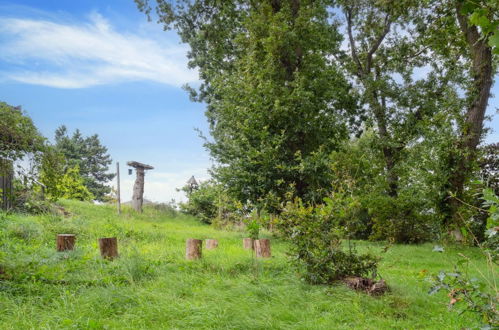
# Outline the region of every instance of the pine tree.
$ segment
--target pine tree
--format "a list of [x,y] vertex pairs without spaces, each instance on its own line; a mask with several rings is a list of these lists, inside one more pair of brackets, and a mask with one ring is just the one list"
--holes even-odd
[[113,162],[106,147],[102,145],[97,134],[85,138],[78,129],[69,137],[67,129],[64,125],[55,130],[55,143],[56,149],[62,153],[66,158],[68,167],[78,166],[86,188],[93,194],[96,200],[103,200],[106,194],[110,193],[111,188],[106,184],[113,179],[115,175],[114,173],[108,173],[109,165]]

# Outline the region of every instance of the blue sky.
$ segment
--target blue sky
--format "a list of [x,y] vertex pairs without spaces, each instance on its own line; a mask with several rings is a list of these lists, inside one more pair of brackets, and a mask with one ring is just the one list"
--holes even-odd
[[115,161],[121,163],[123,200],[128,200],[131,195],[134,176],[127,176],[125,162],[135,160],[153,165],[155,169],[146,174],[145,197],[157,201],[180,200],[183,196],[174,189],[180,187],[193,175],[202,179],[208,178],[207,170],[211,163],[195,128],[207,131],[203,104],[190,102],[187,93],[179,87],[186,83],[197,84],[197,71],[187,69],[186,46],[181,44],[175,33],[165,32],[155,22],[147,22],[145,15],[139,12],[132,0],[80,1],[0,1],[0,99],[12,105],[21,105],[33,119],[43,135],[52,138],[56,128],[63,123],[71,130],[78,128],[86,135],[97,133]]
[[[187,69],[186,46],[181,44],[174,32],[164,32],[156,22],[147,22],[145,15],[139,12],[132,0],[80,0],[76,1],[44,0],[0,1],[0,100],[13,105],[21,105],[33,119],[42,134],[50,138],[57,127],[64,124],[71,130],[78,128],[86,135],[97,133],[115,161],[121,163],[123,200],[130,199],[134,177],[126,174],[126,161],[135,160],[153,165],[155,169],[146,174],[145,197],[156,201],[181,200],[184,196],[174,190],[183,185],[191,175],[204,179],[208,178],[207,170],[211,163],[195,128],[207,132],[207,124],[204,115],[204,105],[190,102],[187,93],[180,88],[184,83],[198,84],[197,71]],[[495,115],[492,122],[486,124],[494,130],[487,137],[487,142],[499,142],[499,116]],[[499,97],[492,97],[487,114],[493,116],[499,105]],[[496,82],[492,93],[499,96],[499,88]]]

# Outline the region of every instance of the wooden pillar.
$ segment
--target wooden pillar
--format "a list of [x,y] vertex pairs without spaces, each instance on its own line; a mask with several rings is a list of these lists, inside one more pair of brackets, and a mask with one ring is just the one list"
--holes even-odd
[[137,167],[135,168],[136,172],[136,179],[133,190],[132,202],[132,206],[136,211],[141,212],[142,212],[143,199],[144,187],[144,183],[145,171],[143,167]]
[[270,258],[271,256],[270,241],[269,239],[259,239],[254,241],[254,247],[257,259],[258,258]]
[[246,249],[254,249],[254,246],[253,239],[249,238],[243,238],[243,248]]
[[120,186],[120,173],[119,162],[116,163],[117,171],[116,169],[117,185],[117,196],[116,194],[117,200],[117,210],[118,214],[121,214],[121,205]]
[[74,234],[58,234],[57,236],[56,243],[56,247],[58,252],[73,250],[75,245],[75,238],[76,238]]
[[0,209],[9,210],[12,206],[13,177],[14,175],[13,167],[13,163],[9,160],[0,158]]
[[188,239],[186,243],[186,259],[189,260],[200,259],[202,255],[202,240],[196,239]]
[[113,237],[109,238],[100,238],[99,241],[99,246],[101,255],[103,258],[111,260],[117,257],[118,257],[118,248],[117,239],[116,237]]
[[218,247],[218,240],[212,239],[207,239],[206,242],[206,249],[209,250],[214,249]]

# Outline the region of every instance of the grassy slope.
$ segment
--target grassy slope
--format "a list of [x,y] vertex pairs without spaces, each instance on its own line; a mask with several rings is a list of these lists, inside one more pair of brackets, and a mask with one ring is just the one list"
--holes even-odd
[[[383,257],[380,272],[392,288],[392,292],[384,297],[375,298],[354,292],[342,286],[313,286],[303,283],[285,261],[286,244],[275,239],[271,240],[274,258],[254,263],[250,252],[243,250],[241,240],[245,233],[220,231],[185,217],[170,219],[149,209],[142,215],[134,216],[127,212],[119,218],[110,206],[93,206],[83,203],[65,201],[64,206],[74,215],[69,218],[50,216],[28,217],[16,215],[0,218],[0,263],[6,267],[8,279],[0,280],[0,329],[56,328],[103,329],[152,328],[176,328],[181,329],[204,328],[257,329],[456,329],[474,322],[470,317],[448,311],[445,303],[448,299],[442,294],[430,297],[426,294],[429,285],[417,276],[422,269],[432,272],[451,268],[459,252],[469,255],[480,268],[486,268],[477,251],[469,248],[448,249],[442,254],[431,252],[432,244],[416,246],[394,246]],[[184,261],[185,238],[219,238],[219,249],[204,252],[202,261]],[[101,260],[98,254],[97,237],[118,236],[121,258],[111,262]],[[69,253],[58,253],[54,251],[56,233],[78,233],[76,251]],[[360,242],[360,249],[380,250],[382,245]]]

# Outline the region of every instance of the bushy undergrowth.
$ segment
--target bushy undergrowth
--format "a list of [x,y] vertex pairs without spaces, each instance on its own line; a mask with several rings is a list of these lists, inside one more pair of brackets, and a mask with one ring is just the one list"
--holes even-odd
[[342,244],[342,240],[345,236],[347,227],[343,226],[355,215],[355,208],[351,207],[358,202],[355,199],[344,195],[336,194],[333,199],[326,199],[324,204],[313,206],[304,205],[302,201],[298,199],[293,202],[289,202],[280,216],[278,224],[279,231],[290,241],[290,254],[293,261],[304,266],[306,271],[303,275],[308,282],[318,284],[329,284],[349,276],[376,277],[378,259],[370,254],[359,254],[351,244],[346,250]]

